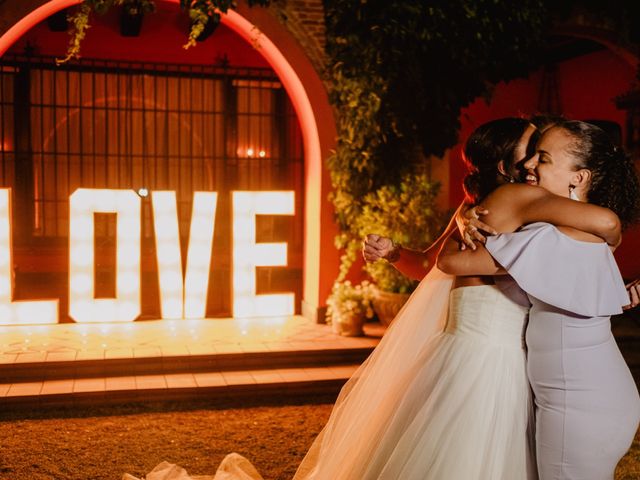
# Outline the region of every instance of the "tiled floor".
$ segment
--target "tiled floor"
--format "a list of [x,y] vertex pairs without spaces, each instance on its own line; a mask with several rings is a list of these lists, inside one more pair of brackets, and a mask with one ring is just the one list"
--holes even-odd
[[377,324],[367,324],[365,337],[342,337],[333,333],[328,325],[319,325],[299,315],[285,318],[177,320],[158,320],[119,324],[62,324],[47,326],[22,326],[0,327],[0,364],[44,362],[173,356],[206,355],[222,353],[271,352],[278,351],[330,349],[375,346],[381,337],[384,329]]
[[[125,324],[64,324],[49,326],[0,327],[0,368],[4,381],[0,380],[0,405],[18,407],[57,404],[69,405],[78,402],[120,402],[208,395],[249,395],[275,389],[280,393],[315,390],[335,392],[353,374],[360,362],[379,341],[385,329],[378,324],[367,324],[364,337],[342,337],[331,332],[330,326],[317,324],[299,316],[285,318],[241,320],[229,319],[214,319],[171,321],[162,320]],[[25,372],[22,379],[10,380],[10,373]],[[358,361],[344,352],[360,352]],[[274,366],[268,366],[263,354],[270,356]],[[234,363],[220,361],[233,356]]]
[[[366,336],[348,338],[334,334],[329,326],[316,324],[300,316],[275,319],[212,319],[173,321],[162,320],[138,322],[130,324],[64,324],[49,326],[0,327],[0,408],[31,408],[43,405],[71,405],[188,398],[297,394],[312,392],[336,393],[382,336],[385,329],[378,324],[366,324]],[[640,344],[640,323],[626,317],[614,318],[613,329],[625,357],[636,374],[640,371],[640,358],[636,353]]]

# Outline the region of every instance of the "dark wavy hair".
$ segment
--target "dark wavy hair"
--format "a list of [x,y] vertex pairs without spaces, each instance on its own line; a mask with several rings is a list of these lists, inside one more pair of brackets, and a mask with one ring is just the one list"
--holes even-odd
[[637,172],[632,161],[622,148],[615,145],[610,136],[600,127],[581,121],[565,121],[552,128],[562,128],[572,139],[570,146],[572,156],[576,159],[575,169],[587,169],[591,171],[591,180],[586,199],[591,203],[609,208],[616,213],[625,227],[637,222],[640,214],[640,186]]
[[561,115],[550,113],[537,113],[530,116],[528,120],[532,124],[536,127],[539,132],[543,132],[549,128],[550,128],[568,120]]
[[509,170],[515,161],[515,150],[522,136],[530,124],[528,120],[521,118],[509,117],[488,122],[480,126],[470,135],[465,144],[463,155],[463,159],[468,169],[468,173],[463,181],[464,190],[469,200],[475,204],[481,202],[484,198],[501,184],[500,179],[501,175],[498,169],[498,165],[502,160],[504,169]]

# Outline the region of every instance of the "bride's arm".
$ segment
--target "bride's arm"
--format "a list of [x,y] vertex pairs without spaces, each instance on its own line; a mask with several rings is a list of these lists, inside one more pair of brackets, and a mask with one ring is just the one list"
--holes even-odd
[[497,275],[506,274],[506,272],[493,258],[482,244],[478,245],[475,250],[467,249],[461,251],[459,241],[455,240],[453,234],[444,244],[437,257],[437,268],[445,273],[459,276],[476,275]]
[[393,247],[389,238],[371,234],[367,235],[363,243],[363,256],[366,262],[373,262],[381,259],[385,259],[390,263],[400,272],[410,278],[420,280],[427,274],[436,263],[437,255],[445,241],[453,231],[457,229],[455,218],[463,204],[458,209],[450,221],[447,227],[440,237],[425,250],[421,251],[417,250],[408,249],[398,245]]

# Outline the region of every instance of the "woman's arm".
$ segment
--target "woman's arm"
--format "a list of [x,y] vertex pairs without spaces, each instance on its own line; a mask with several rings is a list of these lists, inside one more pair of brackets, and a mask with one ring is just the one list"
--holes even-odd
[[494,275],[505,274],[506,272],[492,257],[483,245],[478,245],[475,250],[467,249],[461,251],[459,241],[452,235],[444,244],[441,249],[437,258],[437,268],[446,273],[458,276],[475,275]]
[[501,187],[492,192],[482,204],[489,212],[484,221],[491,225],[499,232],[511,232],[523,225],[536,222],[545,222],[560,226],[565,226],[593,234],[603,239],[610,245],[615,247],[619,245],[621,240],[621,223],[617,215],[607,208],[554,195],[540,187],[520,184],[509,184]]
[[398,259],[392,263],[394,267],[404,274],[412,278],[420,280],[431,270],[436,263],[438,253],[452,232],[457,231],[457,225],[455,221],[455,213],[447,227],[440,237],[425,250],[420,252],[399,247]]
[[[488,196],[482,204],[489,211],[484,220],[499,232],[512,232],[526,224],[536,222],[543,222],[570,227],[593,234],[603,239],[613,246],[619,245],[621,238],[621,224],[617,216],[609,209],[553,195],[540,187],[510,184],[499,188]],[[461,251],[452,245],[448,245],[441,251],[437,260],[438,268],[446,273],[457,275],[492,275],[503,273],[485,248]]]

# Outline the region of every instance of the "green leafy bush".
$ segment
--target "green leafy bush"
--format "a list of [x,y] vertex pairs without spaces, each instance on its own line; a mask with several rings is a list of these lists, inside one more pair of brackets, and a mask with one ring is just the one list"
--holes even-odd
[[[435,240],[441,231],[447,216],[436,208],[435,203],[440,185],[429,180],[427,174],[406,174],[398,185],[386,185],[366,195],[364,199],[362,212],[357,221],[358,235],[363,238],[370,233],[376,233],[390,238],[395,242],[409,248],[423,250]],[[386,262],[380,261],[366,265],[365,270],[379,288],[385,291],[397,293],[410,293],[418,283],[404,276]]]
[[[511,3],[492,0],[458,0],[447,2],[409,2],[398,0],[380,2],[353,0],[325,0],[328,65],[327,71],[330,99],[335,106],[338,132],[336,151],[328,160],[337,225],[340,231],[336,238],[336,247],[343,251],[337,283],[343,282],[359,253],[363,234],[378,231],[409,247],[425,248],[443,222],[435,207],[435,185],[428,186],[427,178],[416,173],[421,171],[420,159],[441,155],[458,141],[460,110],[479,96],[489,97],[494,83],[526,75],[537,63],[536,49],[542,44],[549,18],[545,0],[522,0],[515,9]],[[413,282],[405,279],[391,267],[382,263],[366,267],[368,273],[382,289],[399,292],[412,290]],[[413,193],[419,200],[411,199]]]

